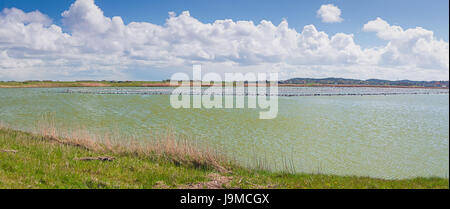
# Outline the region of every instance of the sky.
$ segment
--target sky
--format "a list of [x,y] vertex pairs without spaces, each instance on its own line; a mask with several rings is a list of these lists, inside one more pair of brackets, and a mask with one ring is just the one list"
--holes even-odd
[[417,0],[375,1],[347,0],[324,1],[320,0],[283,0],[279,1],[255,0],[167,0],[163,1],[145,0],[0,0],[0,80],[158,80],[167,79],[175,72],[189,72],[194,64],[201,64],[204,72],[278,72],[281,79],[296,77],[310,77],[314,78],[335,77],[366,79],[373,78],[395,80],[407,79],[414,80],[449,80],[449,0],[421,1]]

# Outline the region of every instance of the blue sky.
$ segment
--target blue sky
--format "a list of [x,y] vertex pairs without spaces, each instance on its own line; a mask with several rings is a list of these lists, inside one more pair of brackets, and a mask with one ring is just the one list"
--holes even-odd
[[[361,33],[362,25],[377,17],[387,20],[392,24],[399,25],[405,28],[420,26],[433,31],[437,38],[449,41],[449,0],[435,0],[431,1],[421,0],[375,0],[371,1],[357,0],[337,0],[333,1],[313,0],[198,0],[96,0],[96,4],[102,9],[106,16],[121,16],[125,23],[136,21],[149,21],[153,23],[162,25],[168,17],[168,12],[173,11],[178,14],[185,10],[190,11],[191,15],[203,22],[210,23],[218,19],[251,20],[257,23],[263,20],[270,20],[276,25],[285,17],[288,21],[290,26],[300,32],[304,25],[313,24],[319,29],[331,34],[339,32],[358,34],[354,41],[363,46],[376,46],[385,41],[380,40],[373,34]],[[5,8],[15,7],[27,11],[38,10],[48,15],[57,23],[61,21],[61,13],[72,4],[74,0],[0,0],[0,7]],[[343,12],[342,17],[346,20],[339,24],[332,24],[322,23],[316,15],[316,11],[321,5],[330,3],[338,6]]]
[[[203,61],[205,65],[219,69],[234,65],[238,71],[275,67],[287,77],[303,76],[312,77],[322,77],[335,76],[357,78],[416,79],[436,79],[448,77],[448,53],[449,31],[449,0],[443,0],[378,0],[374,1],[352,0],[325,1],[321,0],[270,0],[127,0],[79,0],[83,5],[73,9],[70,16],[65,18],[60,15],[68,10],[76,0],[0,0],[0,8],[16,8],[33,18],[33,11],[38,11],[52,19],[50,24],[43,16],[43,39],[49,35],[45,31],[53,33],[51,23],[62,30],[53,40],[45,40],[36,47],[36,41],[30,41],[28,46],[1,33],[2,26],[0,24],[0,80],[26,78],[36,76],[36,72],[49,78],[64,79],[87,78],[127,78],[131,79],[144,78],[149,80],[162,78],[170,74],[172,69],[189,69],[188,63]],[[251,39],[246,45],[238,45],[236,51],[225,55],[221,51],[219,42],[226,38],[203,37],[203,42],[216,43],[218,47],[213,49],[207,45],[194,45],[198,40],[189,39],[202,34],[191,34],[184,37],[162,37],[166,32],[174,29],[166,25],[171,10],[176,13],[174,21],[181,26],[179,33],[190,32],[189,25],[181,25],[187,22],[199,21],[198,28],[203,28],[217,20],[232,19],[235,23],[242,20],[255,22],[249,30],[257,31],[262,20],[270,20],[277,29],[267,33],[283,35],[280,24],[284,19],[288,22],[290,30],[295,30],[297,38],[292,42],[292,36],[281,38],[288,45],[276,44],[263,49],[258,45],[269,41],[257,39],[254,32],[248,37],[229,37],[228,41],[242,43]],[[164,30],[152,26],[152,30],[160,31],[154,36],[162,40],[164,47],[150,43],[145,53],[129,54],[141,49],[139,45],[125,44],[117,48],[117,53],[102,53],[108,50],[116,43],[136,38],[129,36],[120,40],[109,25],[114,16],[119,16],[125,27],[132,22],[143,22],[162,26]],[[331,4],[341,11],[340,22],[326,22],[316,14],[321,6]],[[20,23],[24,28],[12,36],[27,37],[34,31],[23,18],[13,20]],[[66,56],[56,57],[55,50],[78,52],[77,57],[84,57],[98,55],[94,61]],[[60,62],[66,63],[65,70],[57,73],[46,74],[41,69],[55,67]],[[187,54],[173,49],[192,44],[197,51]],[[5,22],[18,17],[17,12],[4,12],[0,16]],[[118,60],[123,58],[120,68],[105,64],[112,59]],[[312,26],[313,33],[310,38],[300,35]],[[106,42],[99,46],[85,47],[99,42],[88,43],[96,39]],[[12,70],[12,66],[24,66],[21,72]],[[317,48],[317,42],[321,46],[314,52],[304,51],[313,47]],[[153,52],[166,52],[165,58],[161,58]],[[338,43],[345,43],[345,50],[336,48]],[[84,40],[82,33],[95,37]],[[296,46],[291,49],[288,43],[295,42]],[[89,16],[89,11],[97,12],[95,16]],[[3,24],[4,30],[9,31],[8,25]],[[180,15],[184,11],[189,11],[189,15]],[[36,58],[37,50],[43,56]],[[273,53],[284,54],[276,58]],[[82,62],[83,67],[73,67]],[[105,30],[98,33],[98,30],[104,26]],[[326,34],[327,38],[322,37],[321,31]],[[2,64],[2,53],[6,64]],[[80,42],[68,48],[75,41]],[[248,48],[249,43],[257,45]],[[373,20],[372,25],[364,27]],[[426,40],[425,46],[420,39]],[[30,34],[24,34],[29,29]],[[141,42],[147,44],[150,40]],[[174,59],[164,59],[169,56]],[[259,60],[262,56],[266,60]],[[130,27],[123,31],[129,31]],[[332,52],[325,54],[327,50]],[[178,63],[172,65],[166,63]]]

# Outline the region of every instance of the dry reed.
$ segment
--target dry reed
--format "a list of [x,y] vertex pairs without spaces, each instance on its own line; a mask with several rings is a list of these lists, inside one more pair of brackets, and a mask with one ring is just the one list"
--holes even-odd
[[[37,123],[36,129],[31,132],[44,140],[50,140],[62,144],[78,147],[103,154],[113,154],[119,156],[133,156],[155,160],[169,161],[177,165],[193,166],[197,168],[214,169],[222,173],[228,173],[231,162],[225,156],[225,155],[206,145],[199,145],[185,138],[178,138],[172,131],[168,130],[166,134],[155,136],[151,139],[140,140],[133,137],[125,138],[113,135],[96,135],[89,133],[86,129],[78,128],[72,131],[61,130],[56,128],[54,120],[47,118],[46,122]],[[7,129],[11,128],[0,124],[0,128]]]

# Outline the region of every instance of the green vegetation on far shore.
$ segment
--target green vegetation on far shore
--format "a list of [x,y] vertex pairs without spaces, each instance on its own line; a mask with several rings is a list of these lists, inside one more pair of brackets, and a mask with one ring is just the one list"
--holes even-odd
[[[0,127],[0,188],[154,188],[327,188],[359,188],[363,189],[376,188],[436,188],[449,189],[449,179],[437,178],[419,178],[404,180],[386,180],[363,177],[350,177],[316,174],[292,174],[248,169],[233,165],[224,165],[225,171],[214,166],[198,166],[199,159],[187,161],[171,160],[168,156],[164,157],[154,157],[158,152],[146,152],[114,151],[118,147],[113,146],[109,149],[91,149],[99,145],[88,144],[86,142],[58,140],[53,137],[32,134]],[[79,160],[88,157],[98,157],[105,156],[113,157],[113,161],[105,161],[95,160],[89,161]],[[215,162],[214,159],[209,159],[204,162]],[[192,152],[182,152],[188,155]],[[188,159],[193,156],[187,156]]]
[[[370,80],[370,82],[355,80],[359,82],[344,82],[341,79],[311,79],[301,80],[292,79],[284,81],[279,81],[277,86],[316,87],[377,87],[400,88],[428,88],[449,89],[448,81],[424,82],[426,81],[398,81]],[[169,80],[159,81],[84,81],[42,81],[0,81],[0,88],[48,88],[71,87],[167,87],[171,86]],[[222,85],[236,85],[234,82],[222,82]],[[342,79],[345,81],[355,81],[351,79]],[[255,85],[251,82],[244,85]],[[208,87],[209,85],[202,84],[202,86]]]
[[170,82],[162,81],[25,81],[21,82],[17,81],[7,81],[9,82],[0,81],[0,88],[44,88],[67,87],[140,87],[164,85],[168,85]]

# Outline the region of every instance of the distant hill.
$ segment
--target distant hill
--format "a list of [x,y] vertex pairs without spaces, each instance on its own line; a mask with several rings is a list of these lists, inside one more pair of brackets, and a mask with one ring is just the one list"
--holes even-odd
[[278,82],[281,84],[317,84],[340,85],[375,85],[386,86],[386,85],[393,86],[409,86],[432,87],[449,87],[449,81],[421,81],[401,80],[395,81],[375,79],[361,80],[356,79],[334,78],[324,78],[320,79],[306,78],[293,78],[283,81]]

